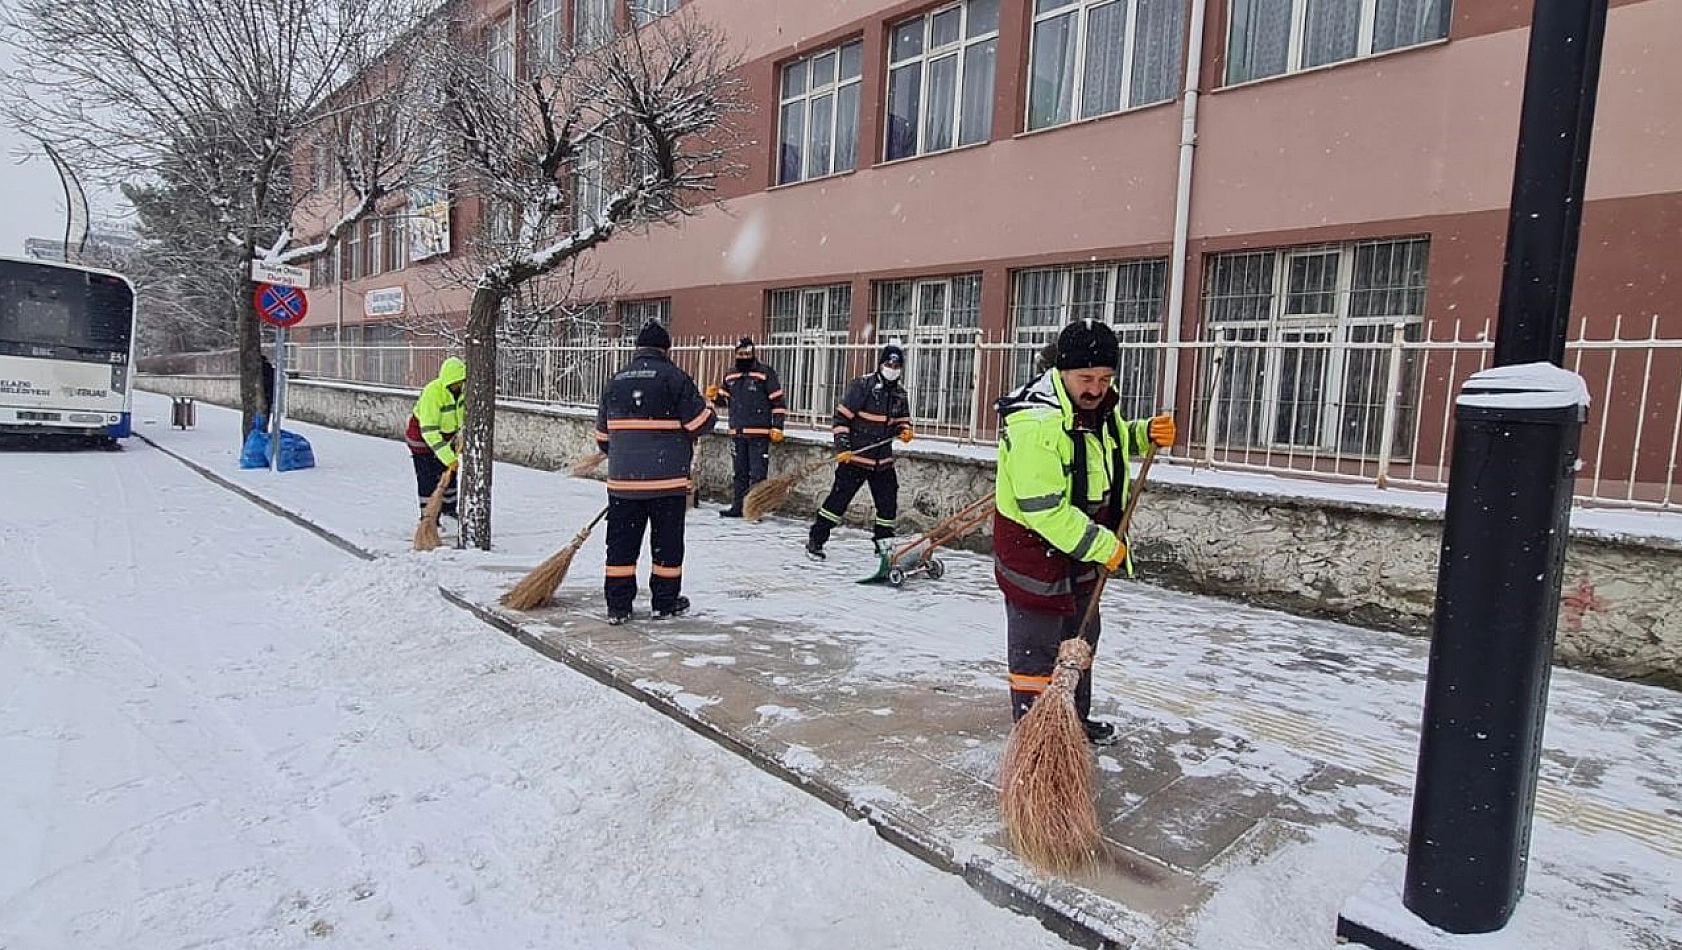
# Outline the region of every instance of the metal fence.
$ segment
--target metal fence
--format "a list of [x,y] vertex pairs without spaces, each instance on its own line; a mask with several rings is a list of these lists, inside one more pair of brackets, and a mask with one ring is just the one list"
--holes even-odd
[[[1181,441],[1173,461],[1223,469],[1427,489],[1445,488],[1453,425],[1453,396],[1468,376],[1491,365],[1490,328],[1399,323],[1341,327],[1216,326],[1200,340],[1171,344],[1124,336],[1119,382],[1124,413],[1139,418],[1170,404],[1159,390],[1166,359],[1179,360]],[[1682,507],[1676,474],[1682,428],[1682,339],[1659,339],[1656,320],[1640,338],[1626,338],[1621,321],[1609,338],[1571,340],[1565,365],[1586,377],[1593,401],[1576,491],[1583,502],[1662,509]],[[997,437],[996,399],[1032,378],[1041,337],[991,339],[978,331],[966,340],[907,340],[905,380],[919,437],[989,444]],[[595,343],[538,347],[505,346],[499,353],[499,394],[508,399],[592,409],[611,374],[631,358],[629,341],[605,339]],[[760,344],[758,357],[778,370],[787,399],[790,426],[826,430],[847,381],[874,369],[879,344],[821,341],[795,345]],[[442,346],[301,344],[288,347],[288,368],[304,376],[411,387],[424,385],[450,351]],[[678,339],[670,355],[702,385],[719,380],[732,364],[732,344]]]

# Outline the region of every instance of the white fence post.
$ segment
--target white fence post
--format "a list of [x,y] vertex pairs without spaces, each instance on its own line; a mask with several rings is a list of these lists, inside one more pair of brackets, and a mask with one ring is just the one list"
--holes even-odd
[[1394,449],[1394,434],[1400,398],[1400,373],[1403,354],[1403,343],[1405,332],[1405,325],[1399,322],[1392,325],[1392,337],[1388,355],[1387,379],[1376,484],[1379,489],[1388,488],[1389,470]]
[[[1221,410],[1220,406],[1223,378],[1222,369],[1228,350],[1218,343],[1212,351],[1210,392],[1205,429],[1205,462],[1208,466],[1213,467],[1218,422]],[[1228,342],[1227,334],[1233,331],[1223,331],[1220,342]]]

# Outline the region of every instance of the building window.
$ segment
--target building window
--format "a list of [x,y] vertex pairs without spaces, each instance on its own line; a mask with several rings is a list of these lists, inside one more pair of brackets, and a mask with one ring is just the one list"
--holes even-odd
[[573,38],[576,45],[585,48],[594,48],[605,44],[612,39],[614,32],[613,0],[573,0]]
[[856,41],[784,64],[780,73],[780,152],[777,183],[782,184],[816,178],[851,170],[856,168],[862,67],[862,42]]
[[341,272],[344,279],[349,280],[357,279],[363,276],[361,246],[361,225],[353,225],[347,229],[341,242],[342,253],[341,258],[342,267]]
[[563,7],[562,0],[530,0],[526,6],[527,38],[527,75],[538,76],[547,74],[557,62],[561,44]]
[[331,251],[319,255],[311,260],[311,286],[317,288],[332,284],[335,278],[335,269],[333,255]]
[[999,22],[999,0],[968,0],[895,25],[890,32],[888,97],[884,157],[889,160],[986,141],[991,135],[991,118]]
[[652,22],[662,16],[675,12],[679,5],[680,0],[631,0],[631,10],[634,24],[639,27]]
[[785,391],[788,411],[812,421],[827,422],[848,381],[847,341],[851,320],[851,285],[837,284],[828,286],[785,289],[770,292],[767,320],[767,353],[762,358],[778,367]]
[[623,331],[633,335],[651,320],[667,327],[671,326],[671,298],[620,302],[618,306],[619,324]]
[[609,195],[606,178],[607,174],[609,143],[598,135],[585,140],[581,147],[574,171],[575,185],[576,230],[585,231],[605,221]]
[[1032,39],[1027,126],[1031,131],[1175,98],[1181,77],[1184,39],[1184,0],[1036,0]]
[[900,340],[906,347],[906,383],[920,428],[945,426],[968,429],[975,409],[976,344],[980,333],[981,275],[977,273],[944,278],[876,282],[874,289],[872,322],[879,340]]
[[1451,0],[1231,0],[1227,58],[1226,83],[1233,84],[1279,75],[1442,39],[1447,37],[1451,18]]
[[386,261],[384,250],[384,231],[382,218],[373,216],[364,221],[366,232],[363,245],[365,257],[364,272],[370,276],[380,273],[384,268]]
[[407,236],[407,216],[405,211],[400,211],[391,215],[386,219],[385,232],[385,270],[394,271],[403,269],[408,262]]
[[[1219,357],[1218,402],[1211,408],[1207,392],[1200,407],[1204,426],[1214,410],[1216,438],[1230,446],[1274,447],[1362,456],[1377,455],[1381,442],[1391,350],[1376,344],[1419,339],[1424,315],[1429,243],[1423,238],[1214,255],[1208,262],[1204,301],[1205,332],[1216,343],[1261,343],[1267,346],[1215,347]],[[1396,451],[1408,452],[1412,411],[1404,407],[1396,415]],[[1408,354],[1401,369],[1401,393],[1413,391],[1413,355]]]
[[507,15],[484,30],[488,70],[492,80],[501,80],[499,88],[511,93],[515,74],[514,24],[512,15]]
[[1016,348],[1016,376],[1023,383],[1032,377],[1036,357],[1046,344],[1055,341],[1062,328],[1077,319],[1096,319],[1112,326],[1122,345],[1117,375],[1123,414],[1132,419],[1155,414],[1162,352],[1159,348],[1165,311],[1168,262],[1164,259],[1141,260],[1017,271],[1013,276],[1012,324]]
[[317,139],[311,144],[311,162],[313,185],[315,190],[323,190],[329,186],[329,172],[330,150],[325,140]]

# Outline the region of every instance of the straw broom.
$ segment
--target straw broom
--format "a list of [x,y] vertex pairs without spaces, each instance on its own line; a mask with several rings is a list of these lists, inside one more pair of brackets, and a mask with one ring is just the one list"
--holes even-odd
[[436,549],[440,545],[439,522],[446,492],[457,468],[453,464],[445,470],[433,492],[429,497],[413,537],[413,549],[417,551],[428,551]]
[[607,459],[606,453],[596,452],[574,464],[570,471],[571,477],[582,478],[587,477]]
[[542,563],[499,599],[501,604],[512,609],[524,611],[540,607],[549,603],[555,592],[564,580],[576,555],[597,525],[607,516],[608,508],[604,507],[574,538],[568,545]]
[[[836,453],[823,459],[806,464],[789,473],[762,481],[746,494],[743,504],[743,519],[750,522],[758,522],[767,514],[781,506],[796,485],[838,461],[841,453]],[[891,437],[857,450],[852,450],[850,454],[857,454],[893,442],[895,437]]]
[[[1097,615],[1108,573],[1100,571],[1079,627],[1080,634],[1065,640],[1060,646],[1051,682],[1009,734],[1000,769],[1000,804],[1003,821],[1014,849],[1028,862],[1052,873],[1066,873],[1091,866],[1100,849],[1101,835],[1095,802],[1094,763],[1083,724],[1075,705],[1075,690],[1083,673],[1092,663],[1092,648],[1083,636]],[[1144,458],[1116,533],[1125,536],[1157,449],[1153,445]]]

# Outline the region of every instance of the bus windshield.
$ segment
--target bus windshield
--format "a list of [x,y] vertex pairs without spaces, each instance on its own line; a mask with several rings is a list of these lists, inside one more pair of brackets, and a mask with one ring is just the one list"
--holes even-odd
[[133,295],[127,283],[118,277],[69,268],[15,261],[0,261],[0,345],[68,349],[92,355],[128,354],[133,315]]

